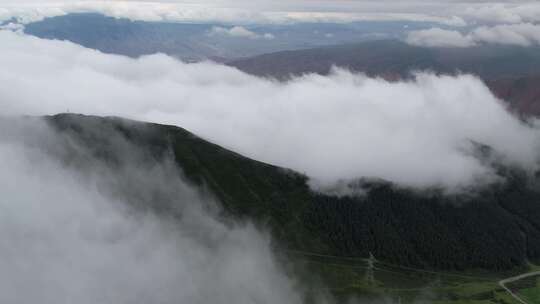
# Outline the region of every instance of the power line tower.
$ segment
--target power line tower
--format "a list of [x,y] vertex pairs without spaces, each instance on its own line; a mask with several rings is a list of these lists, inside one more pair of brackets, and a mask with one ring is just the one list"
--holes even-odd
[[371,252],[369,253],[369,257],[367,260],[367,268],[365,278],[367,284],[372,286],[375,285],[374,273],[374,269],[376,260]]

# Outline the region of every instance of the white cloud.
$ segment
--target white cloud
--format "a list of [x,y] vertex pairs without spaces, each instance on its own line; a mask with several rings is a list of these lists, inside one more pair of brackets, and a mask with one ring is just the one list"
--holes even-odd
[[239,26],[235,26],[226,31],[228,34],[228,35],[236,37],[240,37],[257,38],[258,36],[257,34],[243,27]]
[[231,28],[227,28],[215,26],[216,27],[213,27],[209,34],[210,35],[224,35],[234,37],[240,37],[256,39],[259,36],[255,33],[246,29],[246,28],[240,26],[236,26]]
[[210,30],[209,35],[213,36],[214,35],[220,35],[233,37],[240,38],[259,39],[261,38],[270,40],[275,38],[273,34],[267,33],[260,35],[241,26],[234,26],[230,28],[215,26]]
[[22,32],[24,29],[24,25],[17,23],[9,22],[9,23],[2,25],[0,25],[0,30],[8,30],[16,32]]
[[283,22],[349,22],[372,21],[398,21],[421,22],[430,22],[450,26],[461,27],[467,24],[463,18],[456,16],[449,16],[451,17],[416,13],[389,13],[384,11],[378,12],[365,13],[355,12],[291,12],[269,13],[267,15]]
[[67,111],[103,115],[116,115],[143,120],[178,125],[210,140],[250,157],[303,172],[325,184],[332,184],[338,180],[362,177],[379,177],[405,185],[421,187],[439,185],[454,187],[470,184],[478,178],[491,178],[495,172],[472,156],[470,141],[491,145],[506,161],[528,168],[535,168],[539,141],[538,130],[521,122],[506,111],[504,106],[479,79],[471,76],[438,76],[421,73],[412,81],[392,82],[339,71],[328,77],[310,75],[282,83],[253,77],[231,68],[209,63],[184,64],[162,54],[135,59],[103,54],[66,42],[44,40],[8,32],[0,32],[0,83],[0,106],[4,114],[49,114]]
[[406,39],[407,43],[418,46],[435,47],[467,47],[474,46],[475,42],[469,37],[464,35],[457,31],[451,30],[445,30],[438,28],[432,28],[432,29],[413,31],[409,33]]
[[407,43],[413,45],[431,47],[466,47],[475,46],[481,44],[498,44],[523,46],[540,45],[540,25],[528,23],[518,24],[498,25],[489,27],[487,26],[481,26],[466,34],[463,34],[457,31],[445,30],[438,28],[434,28],[426,30],[413,31],[409,33],[406,39]]
[[463,15],[469,18],[482,22],[507,23],[519,23],[536,22],[540,21],[540,3],[536,2],[526,2],[522,3],[516,2],[506,2],[492,3],[470,6],[466,8]]
[[462,26],[466,24],[463,18],[455,15],[448,16],[447,12],[432,14],[428,13],[402,12],[400,8],[388,10],[378,5],[357,5],[349,1],[337,2],[330,6],[326,3],[296,1],[282,2],[267,1],[251,2],[229,1],[201,1],[194,3],[171,1],[45,1],[24,1],[0,0],[0,20],[8,20],[15,17],[23,23],[38,21],[46,17],[60,16],[70,13],[93,12],[103,13],[108,16],[135,20],[150,21],[191,22],[220,22],[236,24],[259,23],[321,22],[387,21],[409,21],[432,22],[453,26]]
[[265,33],[263,36],[264,39],[271,40],[275,39],[275,35],[274,35],[270,33]]
[[490,27],[485,26],[475,29],[470,35],[473,39],[479,43],[487,43],[504,44],[526,46],[536,45],[540,44],[540,25],[528,23],[522,24],[500,25]]
[[149,21],[196,22],[223,22],[235,24],[252,23],[313,22],[388,21],[432,22],[450,26],[463,26],[469,23],[532,23],[540,21],[540,3],[533,1],[391,1],[306,1],[302,0],[280,1],[232,1],[212,0],[191,2],[162,0],[146,1],[88,1],[76,0],[72,1],[50,0],[0,0],[0,20],[6,20],[13,17],[20,17],[25,22],[39,20],[45,17],[62,15],[75,12],[99,12],[110,16]]
[[[41,123],[25,124],[25,132],[2,121],[0,139],[0,191],[2,195],[0,221],[0,303],[40,303],[45,304],[68,303],[88,304],[149,303],[304,303],[294,281],[288,277],[275,260],[269,238],[249,225],[233,225],[221,223],[209,210],[216,209],[213,203],[198,196],[196,191],[185,184],[173,167],[164,163],[150,163],[135,155],[140,152],[137,147],[127,146],[118,155],[123,162],[113,170],[104,164],[90,158],[88,166],[67,166],[57,158],[54,151],[63,153],[75,148],[81,156],[90,153],[83,147],[76,145],[74,140],[63,140]],[[131,207],[134,200],[154,205],[169,201],[181,215],[172,219]],[[125,141],[112,141],[120,147]],[[99,135],[115,137],[119,134]],[[121,189],[131,189],[125,194]],[[156,197],[160,197],[160,201],[152,201]]]

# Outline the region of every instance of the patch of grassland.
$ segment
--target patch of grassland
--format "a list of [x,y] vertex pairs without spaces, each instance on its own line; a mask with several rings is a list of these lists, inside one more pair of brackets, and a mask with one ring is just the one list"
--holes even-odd
[[317,274],[318,278],[329,288],[329,292],[342,299],[355,298],[367,298],[384,302],[389,300],[394,303],[473,304],[519,304],[498,285],[498,281],[507,274],[464,272],[460,273],[438,272],[386,264],[377,262],[372,269],[373,273],[373,280],[369,280],[369,263],[365,260],[350,260],[331,257],[297,257],[309,268],[309,272]]
[[540,277],[536,277],[536,286],[531,288],[520,289],[518,293],[520,297],[532,304],[540,303]]

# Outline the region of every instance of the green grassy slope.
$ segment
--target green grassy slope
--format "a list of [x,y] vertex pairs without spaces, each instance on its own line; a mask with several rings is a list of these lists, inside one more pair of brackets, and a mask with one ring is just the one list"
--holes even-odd
[[[347,303],[352,298],[368,300],[367,303],[420,303],[443,304],[521,304],[500,286],[499,282],[503,279],[535,270],[536,266],[530,266],[503,272],[492,272],[483,270],[455,271],[445,271],[427,270],[410,267],[395,265],[375,260],[371,268],[367,259],[345,258],[334,256],[317,255],[301,252],[294,252],[293,259],[298,263],[303,263],[309,269],[310,273],[322,279],[332,294],[343,303]],[[530,304],[538,303],[537,295],[540,291],[539,287],[534,285],[536,278],[526,280],[534,283],[518,281],[512,283],[511,289]]]

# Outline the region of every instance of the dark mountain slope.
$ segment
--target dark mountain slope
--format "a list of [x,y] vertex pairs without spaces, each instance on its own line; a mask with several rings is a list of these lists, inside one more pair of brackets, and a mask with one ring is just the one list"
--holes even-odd
[[317,48],[305,50],[287,51],[268,54],[229,62],[228,64],[248,73],[260,76],[269,76],[283,79],[293,75],[298,75],[310,73],[328,74],[332,66],[338,66],[354,71],[362,72],[372,75],[384,76],[407,77],[412,70],[430,70],[442,73],[454,73],[459,71],[478,75],[485,79],[497,79],[505,77],[517,77],[537,74],[540,67],[540,49],[533,47],[528,48],[508,46],[482,46],[467,48],[425,48],[412,46],[396,40],[380,40],[353,44]]
[[[378,259],[402,265],[441,269],[461,269],[482,268],[495,270],[508,269],[523,264],[527,260],[540,261],[540,194],[529,186],[531,181],[525,175],[512,171],[507,171],[508,182],[485,190],[477,196],[445,196],[437,192],[423,193],[402,189],[383,182],[366,183],[366,195],[362,197],[336,197],[313,193],[309,190],[304,176],[290,171],[251,160],[207,142],[178,127],[141,123],[115,118],[104,118],[65,114],[47,118],[48,123],[69,142],[76,142],[92,151],[90,156],[78,154],[78,149],[63,156],[69,166],[77,165],[87,157],[97,157],[112,165],[121,157],[112,141],[119,141],[109,134],[121,133],[123,140],[142,148],[151,158],[160,159],[170,155],[192,183],[206,186],[223,204],[225,212],[236,217],[252,219],[271,230],[275,240],[289,249],[344,256],[367,256],[371,251]],[[165,213],[173,209],[174,202],[152,202],[153,208]]]
[[496,95],[502,99],[507,101],[517,110],[522,113],[532,114],[538,116],[540,115],[540,76],[532,76],[528,77],[506,78],[486,82],[488,85]]

